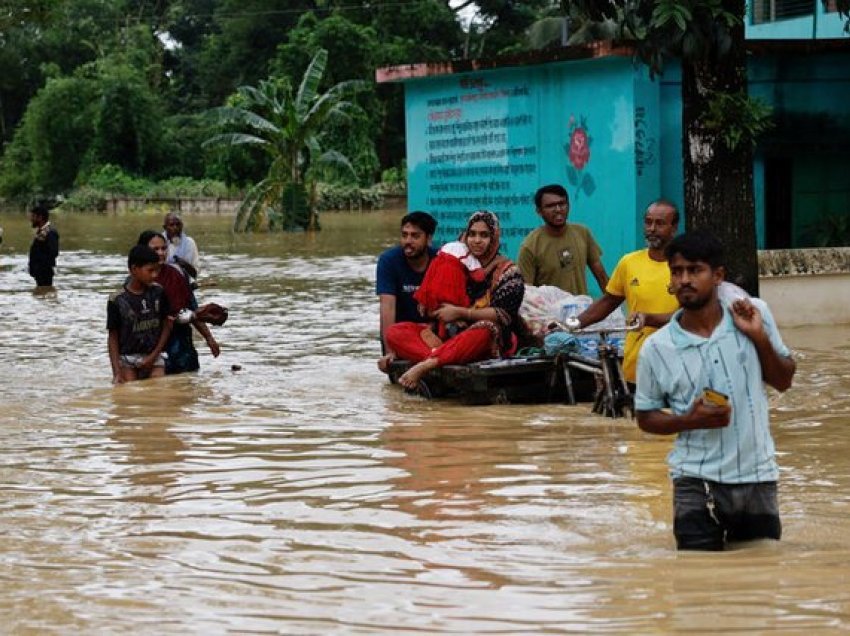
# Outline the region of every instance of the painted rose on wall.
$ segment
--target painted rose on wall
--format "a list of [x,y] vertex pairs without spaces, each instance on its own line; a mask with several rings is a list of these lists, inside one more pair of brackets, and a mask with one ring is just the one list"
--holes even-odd
[[571,134],[568,154],[571,164],[578,170],[582,170],[590,159],[589,139],[586,130],[581,127],[575,127]]
[[578,199],[579,194],[583,192],[587,196],[591,196],[596,189],[595,182],[591,174],[584,171],[590,161],[592,137],[589,135],[586,117],[582,115],[578,121],[575,116],[571,115],[568,121],[568,128],[569,142],[564,146],[569,162],[566,168],[568,181],[575,189],[573,196],[573,201]]

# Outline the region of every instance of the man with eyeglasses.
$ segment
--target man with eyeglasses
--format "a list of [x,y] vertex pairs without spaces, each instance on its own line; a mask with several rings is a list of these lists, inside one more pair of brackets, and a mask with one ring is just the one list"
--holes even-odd
[[524,240],[519,250],[518,265],[526,284],[535,286],[552,285],[576,295],[583,295],[588,293],[585,268],[589,268],[603,291],[608,284],[608,277],[601,259],[601,250],[588,228],[582,225],[567,222],[569,211],[569,199],[566,189],[556,183],[539,188],[534,197],[536,210],[543,220],[544,224],[530,233]]

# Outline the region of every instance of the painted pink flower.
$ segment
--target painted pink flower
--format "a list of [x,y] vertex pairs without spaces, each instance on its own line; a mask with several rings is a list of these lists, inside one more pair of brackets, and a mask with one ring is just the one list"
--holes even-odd
[[587,133],[584,128],[578,127],[573,130],[570,138],[569,157],[571,163],[577,170],[581,170],[588,163],[590,156],[589,142]]

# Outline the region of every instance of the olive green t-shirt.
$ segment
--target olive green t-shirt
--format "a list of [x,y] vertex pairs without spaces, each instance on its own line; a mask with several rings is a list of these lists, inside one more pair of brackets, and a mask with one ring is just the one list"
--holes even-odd
[[526,284],[537,286],[548,285],[556,286],[575,295],[587,295],[586,269],[589,264],[599,261],[602,253],[600,248],[587,227],[578,224],[568,223],[563,236],[552,236],[545,231],[545,226],[541,226],[530,233],[524,240],[519,250],[518,265]]

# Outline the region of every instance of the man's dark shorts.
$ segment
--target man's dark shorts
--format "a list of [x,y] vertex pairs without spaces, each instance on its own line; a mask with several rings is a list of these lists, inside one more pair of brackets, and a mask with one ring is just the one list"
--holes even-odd
[[776,482],[737,484],[725,484],[688,477],[674,479],[674,532],[679,550],[722,550],[727,542],[745,541],[763,538],[780,539],[781,527],[778,510]]

